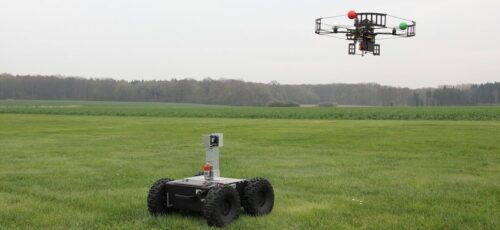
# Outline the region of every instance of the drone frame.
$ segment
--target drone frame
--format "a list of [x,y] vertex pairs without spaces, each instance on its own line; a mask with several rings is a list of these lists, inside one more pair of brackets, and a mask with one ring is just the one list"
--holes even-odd
[[[359,41],[362,48],[361,56],[370,51],[375,56],[380,56],[380,45],[375,43],[376,37],[379,36],[388,36],[390,37],[378,39],[380,40],[387,39],[412,37],[416,35],[416,22],[398,17],[382,13],[366,12],[368,13],[355,13],[354,26],[333,25],[326,22],[325,21],[330,18],[335,18],[345,16],[341,15],[321,18],[316,19],[316,26],[315,33],[319,35],[324,35],[340,39],[344,39],[344,38],[331,35],[336,34],[345,34],[345,39],[354,42],[349,44],[348,49],[348,55],[356,55],[356,46]],[[387,17],[390,17],[409,22],[404,30],[396,27],[387,27]]]

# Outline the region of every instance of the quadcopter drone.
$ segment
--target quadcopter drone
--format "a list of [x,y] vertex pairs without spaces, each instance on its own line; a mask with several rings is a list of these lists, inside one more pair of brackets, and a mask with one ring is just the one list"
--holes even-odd
[[[379,40],[399,38],[406,38],[416,36],[416,22],[402,18],[381,13],[358,13],[352,10],[347,13],[348,19],[353,20],[354,24],[353,26],[340,24],[334,21],[341,19],[344,15],[325,17],[316,19],[316,28],[315,33],[319,35],[323,35],[336,38],[349,40],[354,42],[349,44],[348,53],[350,55],[356,55],[356,48],[358,42],[362,57],[363,55],[371,52],[374,56],[380,56],[380,45],[375,43],[376,37]],[[394,20],[403,20],[396,26],[387,26]],[[345,34],[345,38],[340,37],[336,34]]]

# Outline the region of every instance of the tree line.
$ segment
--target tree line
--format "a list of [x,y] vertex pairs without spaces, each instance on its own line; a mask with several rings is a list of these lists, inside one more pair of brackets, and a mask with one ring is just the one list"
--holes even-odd
[[89,100],[112,101],[143,101],[189,103],[249,106],[261,106],[276,102],[304,104],[318,104],[327,103],[347,105],[386,106],[406,106],[467,105],[500,104],[500,82],[473,85],[449,86],[434,88],[411,89],[407,88],[393,87],[370,83],[366,84],[346,84],[286,85],[273,81],[267,84],[247,82],[239,80],[225,79],[216,80],[208,78],[200,81],[189,79],[127,81],[123,80],[54,76],[41,76],[0,74],[0,99],[35,99],[58,100]]

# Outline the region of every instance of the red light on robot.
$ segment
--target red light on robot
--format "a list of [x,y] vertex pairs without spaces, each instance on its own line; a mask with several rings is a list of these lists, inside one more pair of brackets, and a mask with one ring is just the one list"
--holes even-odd
[[203,170],[206,171],[211,171],[212,169],[212,165],[210,164],[206,164],[203,166]]
[[353,19],[357,18],[357,14],[356,11],[352,10],[350,10],[347,15],[349,19]]

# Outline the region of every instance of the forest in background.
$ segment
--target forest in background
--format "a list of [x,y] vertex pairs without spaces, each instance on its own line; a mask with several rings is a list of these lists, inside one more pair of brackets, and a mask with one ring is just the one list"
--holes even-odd
[[310,84],[294,85],[280,84],[274,80],[268,84],[247,82],[239,80],[223,79],[216,80],[208,78],[200,81],[189,79],[127,81],[123,80],[54,76],[44,76],[0,74],[0,99],[32,99],[55,100],[85,100],[108,101],[144,101],[210,104],[248,106],[262,106],[271,104],[275,102],[303,104],[326,104],[378,106],[432,106],[455,105],[487,105],[500,104],[500,82],[491,83],[415,89],[386,86],[373,83],[353,84]]

